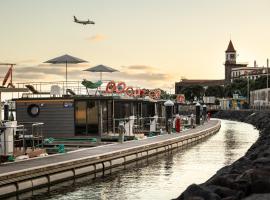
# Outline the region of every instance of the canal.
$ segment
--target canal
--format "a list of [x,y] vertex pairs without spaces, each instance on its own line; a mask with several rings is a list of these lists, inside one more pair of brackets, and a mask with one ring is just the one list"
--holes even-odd
[[108,199],[112,200],[163,199],[170,199],[175,198],[191,184],[196,183],[198,184],[204,182],[212,176],[217,170],[226,165],[230,164],[245,154],[246,150],[256,141],[259,132],[251,125],[234,121],[222,120],[221,124],[221,128],[219,132],[213,136],[197,144],[194,144],[188,147],[171,153],[167,153],[153,158],[135,163],[126,169],[117,172],[102,178],[98,178],[94,180],[86,176],[82,178],[60,184],[49,188],[45,188],[26,194],[20,195],[19,199],[31,198],[32,199],[55,199],[59,200],[76,199]]

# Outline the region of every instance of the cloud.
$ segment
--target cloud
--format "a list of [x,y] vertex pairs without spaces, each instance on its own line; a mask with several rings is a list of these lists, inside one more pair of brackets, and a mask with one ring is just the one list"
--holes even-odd
[[36,67],[32,66],[34,67],[18,67],[15,69],[15,73],[22,74],[22,75],[27,74],[31,74],[29,73],[34,74],[59,74],[64,72],[64,69],[60,67],[51,67],[47,66],[49,67],[35,66]]
[[94,35],[90,37],[89,37],[85,39],[91,42],[98,42],[103,41],[107,39],[107,36],[106,36],[102,34],[98,34]]
[[122,69],[125,70],[147,70],[147,71],[151,70],[155,70],[155,68],[150,66],[142,65],[132,65],[130,66],[122,66]]
[[129,72],[120,72],[119,75],[121,77],[128,77],[128,79],[134,80],[151,81],[165,81],[170,79],[172,77],[168,74],[162,73],[138,73],[134,74]]
[[[52,81],[61,79],[64,80],[65,76],[65,66],[63,65],[51,65],[39,64],[41,65],[33,66],[19,66],[14,69],[14,77],[16,81],[23,81],[27,80],[31,82],[32,81]],[[77,66],[77,68],[74,67],[74,65],[70,65],[72,66],[68,66],[68,78],[74,80],[78,79],[82,73],[82,69],[86,68],[82,66]]]
[[27,64],[39,62],[38,60],[32,59],[23,59],[25,60],[20,60],[16,62],[19,64]]
[[[120,72],[107,73],[103,73],[103,80],[107,80],[124,81],[129,86],[135,87],[150,88],[161,88],[166,90],[168,88],[172,88],[171,84],[172,85],[176,79],[174,74],[169,74],[151,66],[143,65],[132,65],[128,66],[121,67]],[[21,66],[17,66],[14,70],[14,82],[32,82],[36,81],[38,82],[42,82],[65,81],[65,65],[55,65],[41,64],[36,66],[27,66],[25,65]],[[86,67],[82,64],[83,65],[68,65],[68,80],[76,81],[81,81],[82,79],[86,79],[91,81],[95,81],[99,80],[100,74],[98,73],[87,72],[83,71]]]

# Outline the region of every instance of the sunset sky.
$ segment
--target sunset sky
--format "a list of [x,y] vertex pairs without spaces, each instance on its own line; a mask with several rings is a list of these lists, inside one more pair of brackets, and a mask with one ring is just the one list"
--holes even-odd
[[[266,58],[270,57],[270,11],[270,0],[226,0],[221,1],[213,0],[93,0],[27,0],[21,1],[17,0],[0,0],[0,62],[10,62],[17,63],[15,70],[15,81],[41,81],[64,80],[64,66],[50,66],[42,63],[47,60],[67,53],[90,62],[69,67],[69,80],[81,80],[85,78],[96,81],[100,75],[81,71],[89,67],[102,64],[118,69],[120,73],[104,74],[104,79],[123,80],[130,84],[145,87],[161,87],[166,89],[174,87],[174,82],[178,81],[183,77],[191,79],[224,79],[224,53],[231,38],[239,55],[237,59],[240,62],[248,62],[251,66],[256,58],[259,67],[265,65]],[[73,22],[73,15],[82,20],[88,19],[95,21],[95,25],[81,25]],[[0,71],[2,75],[7,71],[7,67],[0,66]]]

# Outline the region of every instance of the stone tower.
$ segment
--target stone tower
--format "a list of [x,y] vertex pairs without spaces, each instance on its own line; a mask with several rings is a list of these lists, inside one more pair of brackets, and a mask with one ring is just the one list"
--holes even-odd
[[225,84],[229,84],[231,81],[231,72],[232,68],[236,66],[237,65],[236,62],[236,50],[234,48],[232,41],[230,40],[227,50],[225,52]]

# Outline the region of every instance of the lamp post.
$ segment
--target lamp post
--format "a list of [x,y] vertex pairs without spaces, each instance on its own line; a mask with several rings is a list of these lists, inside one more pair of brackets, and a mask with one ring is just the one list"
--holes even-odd
[[207,118],[206,119],[207,113],[207,107],[205,103],[203,106],[203,112],[202,110],[203,118],[203,124],[205,122]]
[[170,100],[169,100],[165,102],[164,105],[166,108],[166,131],[170,134],[171,132],[172,126],[173,110],[174,102],[173,102]]
[[249,89],[250,86],[249,85],[249,72],[247,72],[247,99],[248,107],[250,103],[249,98],[250,95],[249,94],[250,87]]
[[268,75],[269,71],[268,72],[269,66],[269,60],[267,57],[267,82],[266,80],[267,84],[266,82],[267,86],[267,105],[268,107],[269,100],[269,96],[268,92],[269,84],[268,83],[269,79]]
[[200,125],[200,110],[201,106],[199,102],[197,102],[195,108],[196,106],[196,125]]

